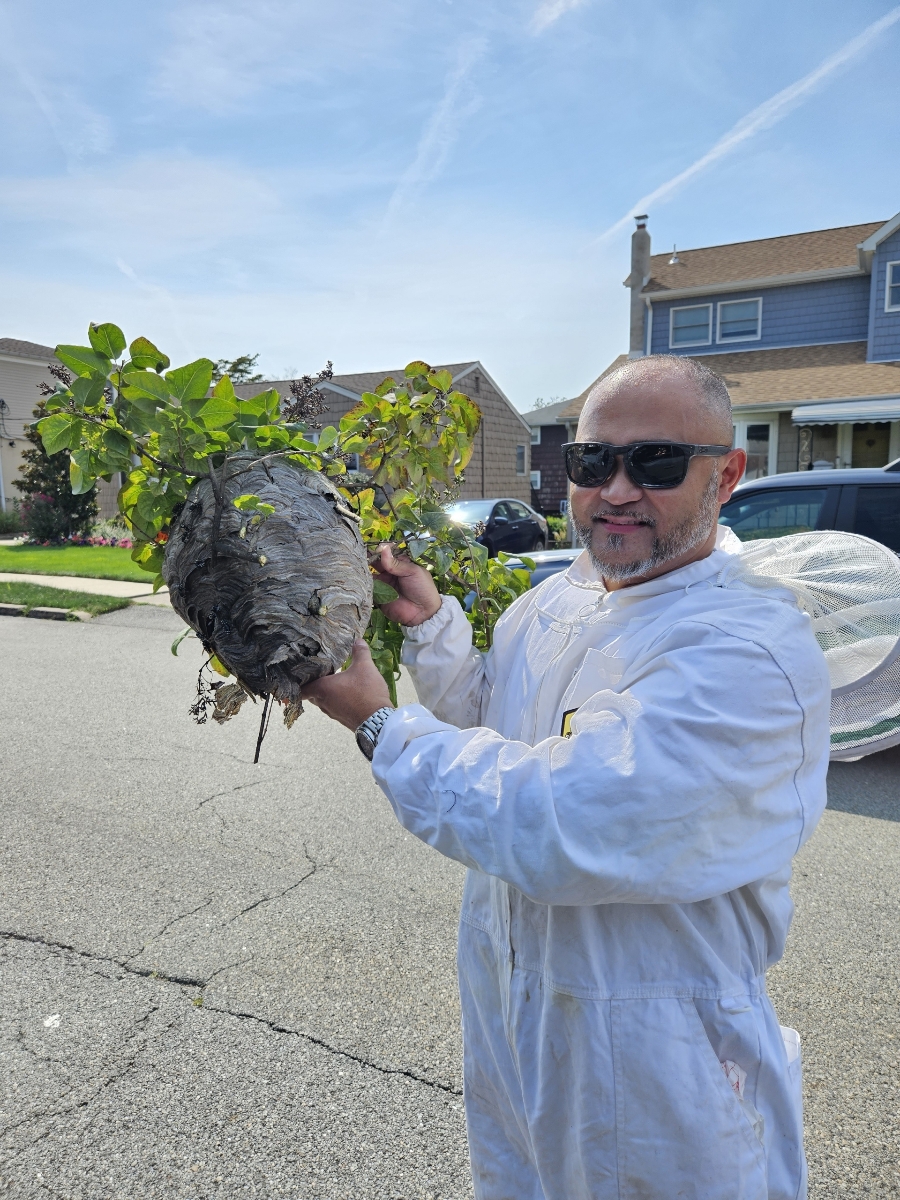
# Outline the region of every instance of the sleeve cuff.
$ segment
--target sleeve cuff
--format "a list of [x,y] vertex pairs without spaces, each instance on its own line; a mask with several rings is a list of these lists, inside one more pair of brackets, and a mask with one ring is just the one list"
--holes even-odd
[[462,609],[455,597],[444,595],[440,607],[434,615],[421,624],[414,626],[401,626],[405,639],[414,642],[430,642],[446,626],[452,623],[456,615],[454,607],[461,613]]

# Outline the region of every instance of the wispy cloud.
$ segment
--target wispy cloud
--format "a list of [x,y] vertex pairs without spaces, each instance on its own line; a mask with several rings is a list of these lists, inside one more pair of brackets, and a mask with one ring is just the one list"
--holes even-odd
[[389,201],[384,220],[385,226],[412,200],[419,190],[438,176],[444,166],[465,119],[477,110],[480,99],[467,87],[469,74],[487,49],[487,40],[478,38],[463,43],[459,50],[456,64],[447,77],[442,97],[426,124],[420,137],[414,158],[402,175]]
[[600,235],[597,242],[605,241],[627,227],[635,214],[648,211],[654,206],[666,201],[685,185],[713,164],[732,152],[759,132],[774,126],[840,69],[865,52],[885,32],[900,20],[900,4],[883,17],[873,23],[807,75],[777,93],[740,120],[702,156],[684,170],[633,204],[628,213]]
[[566,13],[585,5],[589,0],[543,0],[535,11],[529,25],[530,31],[536,35],[541,33],[553,24]]
[[111,129],[109,119],[92,108],[75,92],[60,82],[57,71],[44,67],[43,79],[27,68],[28,57],[34,57],[34,47],[15,32],[7,14],[0,10],[0,59],[6,62],[10,77],[17,78],[19,86],[38,110],[56,142],[70,170],[76,167],[81,160],[101,155],[108,151],[111,141]]

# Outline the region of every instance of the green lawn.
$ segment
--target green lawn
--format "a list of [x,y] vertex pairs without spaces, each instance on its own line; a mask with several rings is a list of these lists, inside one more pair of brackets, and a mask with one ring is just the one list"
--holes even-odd
[[103,596],[20,582],[0,582],[0,602],[26,605],[28,609],[36,606],[72,609],[76,609],[88,612],[95,616],[129,606],[132,602],[127,598]]
[[104,578],[145,583],[152,587],[153,574],[143,570],[131,560],[130,549],[108,546],[78,546],[50,547],[15,545],[0,546],[0,572],[16,572],[30,574],[65,575],[93,578]]

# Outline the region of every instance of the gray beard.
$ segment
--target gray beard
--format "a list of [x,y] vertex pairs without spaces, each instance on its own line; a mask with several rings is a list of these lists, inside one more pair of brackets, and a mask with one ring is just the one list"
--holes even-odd
[[[625,563],[604,559],[603,550],[595,551],[593,541],[593,526],[582,524],[573,518],[573,523],[583,545],[587,547],[594,568],[606,581],[623,582],[644,576],[673,560],[681,557],[705,542],[715,525],[718,517],[718,471],[714,471],[697,511],[663,537],[656,537],[653,542],[650,555],[644,559]],[[605,548],[613,552],[621,549],[625,542],[625,534],[608,534]]]

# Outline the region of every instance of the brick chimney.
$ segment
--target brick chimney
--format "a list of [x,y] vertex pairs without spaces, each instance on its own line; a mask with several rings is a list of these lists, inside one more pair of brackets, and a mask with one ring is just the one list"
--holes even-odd
[[631,249],[631,271],[627,283],[631,291],[630,310],[630,333],[629,358],[639,358],[645,356],[645,320],[646,306],[641,291],[649,278],[650,268],[651,238],[646,226],[647,214],[635,217],[637,224],[632,236]]

